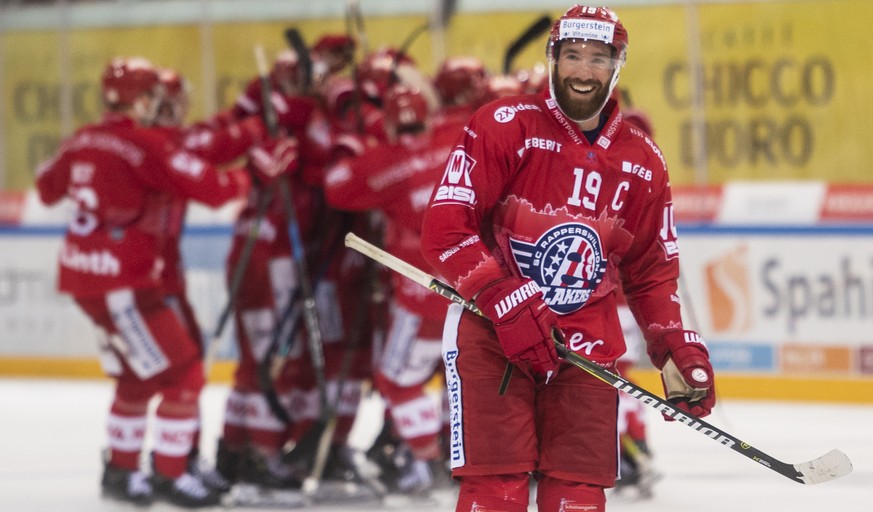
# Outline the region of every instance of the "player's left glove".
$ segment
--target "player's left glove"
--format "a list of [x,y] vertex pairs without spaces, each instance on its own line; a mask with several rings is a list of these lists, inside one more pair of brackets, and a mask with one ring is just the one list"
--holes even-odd
[[[716,401],[714,375],[707,349],[702,338],[694,331],[685,330],[668,332],[649,346],[649,354],[653,364],[662,371],[661,375],[667,399],[681,409],[698,417],[704,417],[711,413]],[[665,416],[668,421],[672,420]]]

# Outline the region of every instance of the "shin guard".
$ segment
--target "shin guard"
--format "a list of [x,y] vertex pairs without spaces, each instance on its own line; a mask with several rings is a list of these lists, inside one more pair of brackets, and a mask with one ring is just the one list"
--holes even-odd
[[525,472],[516,474],[476,476],[465,476],[461,478],[460,489],[456,508],[456,512],[527,512],[529,501],[529,476]]
[[559,479],[547,476],[543,476],[538,483],[536,500],[539,512],[554,512],[576,510],[590,512],[605,512],[605,496],[603,488],[598,486]]

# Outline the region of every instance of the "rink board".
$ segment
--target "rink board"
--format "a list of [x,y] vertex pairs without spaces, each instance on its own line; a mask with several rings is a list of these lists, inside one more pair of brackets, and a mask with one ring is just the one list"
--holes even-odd
[[[763,226],[679,225],[682,248],[682,295],[686,324],[705,334],[719,377],[719,393],[746,398],[811,399],[818,400],[873,401],[873,243],[873,228],[861,226]],[[0,228],[0,375],[99,378],[92,327],[69,298],[55,292],[56,258],[63,230],[59,225]],[[190,297],[205,332],[209,333],[225,302],[224,267],[230,232],[226,224],[191,226],[185,233],[183,247]],[[234,356],[232,327],[225,329],[212,379],[221,382],[229,377]],[[652,371],[641,370],[643,380]]]

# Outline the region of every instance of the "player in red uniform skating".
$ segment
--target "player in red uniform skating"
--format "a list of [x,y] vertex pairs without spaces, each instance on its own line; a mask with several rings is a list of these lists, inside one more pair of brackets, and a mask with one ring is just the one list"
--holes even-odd
[[[170,208],[176,196],[196,200],[213,207],[246,194],[251,179],[244,170],[234,169],[223,172],[174,143],[164,131],[152,127],[163,92],[156,69],[143,58],[117,58],[110,61],[101,80],[106,113],[100,122],[83,127],[62,144],[57,155],[38,168],[37,187],[42,201],[52,205],[67,197],[77,205],[59,255],[59,290],[71,296],[109,342],[102,350],[105,372],[117,381],[108,421],[108,456],[102,481],[104,495],[136,503],[148,503],[157,497],[188,508],[217,505],[219,494],[187,471],[188,458],[198,426],[200,392],[205,382],[199,344],[165,301],[162,274]],[[150,478],[139,466],[147,426],[149,400],[160,396],[152,426],[154,436],[153,473]]]
[[[275,185],[257,183],[234,228],[234,242],[228,258],[228,282],[233,283],[238,267],[246,265],[245,277],[236,293],[234,312],[240,356],[226,408],[224,428],[217,459],[219,470],[230,479],[253,484],[261,499],[272,499],[276,489],[296,488],[310,474],[315,447],[312,440],[329,405],[335,405],[336,421],[331,450],[322,477],[327,481],[344,472],[345,442],[357,411],[362,381],[369,371],[368,339],[371,331],[366,318],[359,320],[356,311],[368,312],[360,303],[365,298],[359,293],[363,258],[341,246],[339,231],[345,219],[326,209],[321,195],[322,165],[330,155],[321,144],[334,139],[322,131],[327,120],[312,90],[303,83],[298,55],[284,51],[275,62],[270,81],[278,87],[270,95],[289,105],[301,106],[301,117],[280,115],[280,129],[298,140],[299,160],[285,173],[292,190],[290,204]],[[310,333],[302,320],[302,308],[309,298],[300,296],[303,277],[312,285],[320,330],[318,336],[324,352],[324,368],[313,367],[312,353],[308,343]],[[293,246],[292,227],[286,210],[293,208],[306,254],[309,275],[301,277]],[[249,87],[236,105],[250,105],[249,115],[260,115],[261,90]],[[253,224],[260,226],[253,244],[249,238]],[[267,201],[266,213],[259,216],[258,209],[261,201]],[[246,261],[243,257],[249,244],[252,253]],[[262,370],[268,365],[274,367],[267,377]],[[284,448],[292,442],[296,448],[289,453]],[[322,380],[327,398],[322,404]],[[354,362],[345,365],[347,354]],[[274,357],[288,347],[288,352]]]
[[[435,184],[442,174],[445,162],[462,125],[433,130],[427,101],[417,89],[399,84],[389,89],[384,98],[384,119],[389,142],[371,148],[352,158],[342,160],[327,170],[325,177],[325,194],[329,203],[337,208],[351,210],[378,210],[385,218],[385,248],[393,254],[421,268],[429,268],[420,251],[421,220]],[[441,442],[443,408],[425,388],[441,365],[441,338],[447,305],[444,299],[423,289],[400,275],[394,273],[391,277],[391,294],[389,320],[386,338],[377,355],[374,382],[385,401],[390,425],[406,446],[394,444],[393,450],[412,450],[401,455],[408,460],[394,480],[383,474],[390,487],[402,492],[422,493],[447,481],[447,468]],[[395,461],[400,461],[400,453],[392,455]]]
[[[617,390],[557,358],[553,337],[566,341],[567,347],[611,370],[625,349],[614,291],[623,287],[630,307],[645,336],[649,357],[662,374],[668,398],[695,415],[707,416],[715,402],[713,374],[706,347],[698,334],[683,328],[677,290],[678,252],[666,163],[658,146],[624,123],[616,103],[609,99],[625,60],[629,36],[615,14],[605,7],[573,6],[553,24],[547,47],[551,87],[543,94],[502,98],[479,109],[467,123],[425,214],[421,249],[427,259],[466,300],[471,300],[484,312],[484,319],[454,306],[449,309],[443,343],[452,426],[450,454],[454,476],[461,481],[456,511],[493,510],[520,512],[528,510],[530,475],[537,479],[536,501],[539,511],[605,510],[605,488],[613,487],[618,471]],[[508,361],[515,367],[504,396],[498,393]]]
[[[179,145],[214,165],[225,165],[243,156],[254,146],[267,138],[267,130],[261,118],[257,116],[220,123],[211,120],[185,124],[190,104],[188,83],[178,71],[167,68],[159,69],[159,78],[164,90],[154,124]],[[201,345],[201,357],[206,358],[206,341],[192,305],[188,299],[184,267],[181,252],[182,232],[188,208],[188,197],[174,196],[170,205],[163,254],[164,266],[161,278],[165,289],[165,302],[175,311],[192,336]],[[200,457],[199,428],[193,442],[193,447],[189,462],[189,471],[198,476],[209,486],[223,492],[230,490],[230,482],[219,472],[207,466],[205,459]]]

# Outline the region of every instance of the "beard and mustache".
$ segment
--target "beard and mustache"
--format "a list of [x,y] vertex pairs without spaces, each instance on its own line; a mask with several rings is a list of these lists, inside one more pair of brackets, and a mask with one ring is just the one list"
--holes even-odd
[[[593,80],[581,80],[562,77],[557,71],[557,65],[554,73],[555,79],[553,85],[553,90],[556,102],[567,117],[576,122],[586,121],[598,115],[605,104],[611,92],[608,84]],[[595,92],[586,99],[579,98],[577,93],[572,90],[571,86],[581,89],[593,87]]]

